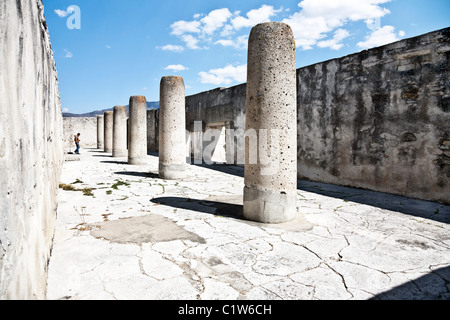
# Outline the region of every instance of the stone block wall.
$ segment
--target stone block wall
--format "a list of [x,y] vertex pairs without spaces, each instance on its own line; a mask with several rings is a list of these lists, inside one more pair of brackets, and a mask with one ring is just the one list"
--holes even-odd
[[447,203],[450,203],[450,136],[449,77],[450,29],[445,29],[355,54],[302,68],[297,71],[298,90],[298,178],[335,184],[362,188]]
[[[225,127],[225,129],[232,129],[240,138],[245,130],[245,113],[246,83],[228,88],[219,88],[194,95],[186,97],[186,130],[191,132],[189,143],[191,143],[191,156],[199,158],[194,153],[198,152],[194,150],[195,144],[197,144],[193,141],[200,138],[194,134],[194,123],[201,120],[203,131],[209,128],[219,129]],[[222,150],[227,154],[219,161],[233,162],[233,158],[229,155],[234,153],[234,164],[239,162],[237,160],[239,149],[242,153],[245,148],[243,139],[234,138],[234,150],[232,153],[228,150]],[[212,142],[206,141],[203,144],[203,150]]]
[[64,117],[63,120],[64,144],[64,148],[66,152],[75,150],[74,136],[78,133],[80,133],[80,142],[81,150],[84,148],[97,148],[97,117]]
[[219,88],[194,95],[186,97],[186,122],[187,130],[193,131],[194,121],[202,121],[204,125],[209,123],[226,122],[232,123],[231,127],[235,129],[245,129],[245,109],[246,87],[245,83],[240,85],[228,88]]
[[56,199],[63,158],[62,127],[62,116],[57,75],[41,0],[0,1],[0,173],[0,227],[0,299],[45,299],[47,275],[47,268],[53,238],[57,204]]

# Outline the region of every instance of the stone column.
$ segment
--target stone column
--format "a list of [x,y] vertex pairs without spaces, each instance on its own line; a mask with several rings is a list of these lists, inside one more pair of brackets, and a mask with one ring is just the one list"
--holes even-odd
[[165,179],[179,179],[185,176],[186,161],[185,146],[186,135],[185,116],[185,85],[182,77],[178,76],[166,76],[161,79],[160,88],[160,102],[159,125],[159,177]]
[[112,153],[112,149],[113,127],[113,111],[108,111],[104,112],[104,152],[111,153]]
[[250,139],[246,140],[245,146],[246,152],[246,158],[244,180],[244,215],[247,219],[267,223],[280,223],[294,219],[296,215],[297,181],[297,120],[296,85],[296,53],[295,42],[291,28],[286,24],[278,22],[261,23],[254,27],[251,32],[248,45],[248,64],[246,103],[246,130],[256,132],[258,136],[258,153],[255,146],[250,145]]
[[126,110],[126,106],[115,106],[113,114],[114,114],[113,127],[113,144],[112,157],[125,157],[128,155],[127,146],[127,130],[126,123],[127,117]]
[[97,115],[97,149],[104,149],[104,115]]
[[147,163],[147,104],[145,96],[131,96],[129,103],[129,136],[128,159],[128,163],[132,165],[141,165]]
[[127,148],[129,151],[130,139],[130,125],[129,127],[130,120],[131,119],[127,118],[126,127],[127,125]]

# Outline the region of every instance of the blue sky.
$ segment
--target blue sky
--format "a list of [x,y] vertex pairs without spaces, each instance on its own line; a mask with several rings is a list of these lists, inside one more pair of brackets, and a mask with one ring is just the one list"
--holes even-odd
[[269,21],[282,21],[290,24],[296,39],[298,68],[402,39],[408,38],[450,26],[450,0],[221,0],[43,0],[45,11],[58,72],[62,106],[65,112],[84,113],[128,104],[130,95],[145,95],[148,101],[159,101],[159,82],[163,75],[183,75],[186,87],[186,96],[219,87],[227,87],[246,82],[247,42],[251,27],[257,23]]

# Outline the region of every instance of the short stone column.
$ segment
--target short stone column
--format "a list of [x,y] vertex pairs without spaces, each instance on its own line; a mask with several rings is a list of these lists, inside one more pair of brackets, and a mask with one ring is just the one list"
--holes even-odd
[[111,153],[112,153],[112,149],[113,145],[112,143],[113,135],[113,111],[105,111],[104,114],[104,152]]
[[147,163],[147,104],[145,96],[131,96],[129,102],[129,125],[128,129],[129,135],[128,158],[128,163],[132,165],[141,165]]
[[97,149],[104,149],[104,115],[97,115]]
[[297,212],[296,206],[297,190],[297,127],[296,78],[296,51],[295,42],[291,28],[286,24],[278,22],[270,22],[256,25],[251,32],[248,45],[248,61],[246,103],[246,130],[255,132],[258,136],[258,153],[255,147],[250,145],[250,138],[245,142],[246,156],[244,182],[243,215],[248,219],[265,223],[280,223],[294,219]]
[[126,125],[127,121],[126,106],[114,106],[113,133],[113,144],[112,157],[128,157],[127,144],[127,129]]
[[186,163],[186,148],[185,103],[185,85],[182,77],[178,76],[166,76],[161,79],[160,88],[160,101],[159,124],[159,176],[163,179],[178,179],[185,177]]

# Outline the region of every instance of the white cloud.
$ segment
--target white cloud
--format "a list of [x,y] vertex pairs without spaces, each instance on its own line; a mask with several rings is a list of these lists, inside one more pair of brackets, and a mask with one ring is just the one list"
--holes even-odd
[[206,34],[210,35],[211,34],[215,31],[223,26],[228,20],[232,15],[230,11],[226,8],[222,8],[224,9],[219,9],[211,11],[209,14],[200,20],[202,22],[203,26],[202,31]]
[[[192,49],[204,49],[213,44],[240,50],[247,47],[248,38],[243,36],[239,30],[252,27],[259,23],[270,21],[281,12],[288,17],[282,21],[291,26],[296,42],[296,46],[304,50],[313,49],[314,47],[329,48],[333,50],[339,50],[345,45],[345,41],[350,35],[347,30],[352,22],[365,22],[370,34],[367,38],[357,44],[361,48],[388,41],[392,42],[405,35],[405,31],[400,31],[396,34],[387,26],[381,28],[381,18],[391,12],[383,5],[393,0],[300,0],[297,11],[281,8],[276,10],[274,6],[265,4],[258,8],[245,12],[236,11],[232,12],[227,8],[213,10],[206,14],[202,13],[195,14],[192,21],[178,20],[171,25],[171,34],[176,36],[185,43],[185,48]],[[179,52],[183,51],[183,46],[167,45],[162,49]],[[385,41],[381,41],[380,34],[386,37]],[[221,80],[213,78],[216,83]]]
[[370,18],[365,21],[368,28],[369,29],[373,31],[374,31],[380,28],[381,26],[381,18],[379,17],[375,18]]
[[108,49],[111,49],[111,46],[110,45],[106,45],[107,50]]
[[175,64],[177,65],[170,65],[165,68],[165,70],[181,71],[188,70],[188,68],[180,64]]
[[168,51],[180,52],[184,51],[184,48],[182,46],[169,44],[167,45],[166,45],[160,48],[163,49],[161,50]]
[[58,15],[58,16],[62,18],[67,16],[68,15],[68,11],[57,9],[53,11]]
[[229,25],[225,25],[220,35],[225,37],[228,36],[232,35],[235,32],[232,25],[228,24]]
[[198,45],[199,40],[193,36],[189,34],[181,35],[181,40],[185,42],[187,47],[190,49],[200,49],[200,47]]
[[213,44],[221,44],[223,46],[234,46],[235,44],[235,42],[233,40],[229,39],[221,39],[217,41]]
[[317,43],[317,46],[323,48],[328,47],[334,50],[339,50],[345,45],[341,42],[350,35],[348,31],[344,29],[337,29],[332,39],[328,40],[324,40]]
[[63,107],[62,112],[69,112],[69,109],[68,108],[64,108]]
[[65,58],[72,58],[73,56],[72,52],[68,51],[70,50],[64,49],[65,54]]
[[[210,11],[208,14],[195,14],[193,21],[180,20],[171,24],[171,34],[176,36],[186,43],[186,47],[192,49],[198,49],[205,48],[204,44],[212,43],[219,44],[226,46],[230,46],[239,49],[246,47],[242,44],[242,40],[240,37],[234,40],[229,38],[231,36],[240,29],[246,27],[251,27],[259,23],[268,21],[279,12],[283,11],[283,8],[275,10],[273,6],[263,5],[258,9],[254,9],[247,12],[246,17],[241,16],[239,10],[233,13],[227,8],[223,8]],[[213,39],[218,35],[228,38],[219,40]],[[237,42],[233,46],[231,41]]]
[[[181,20],[172,23],[171,28],[172,29],[171,34],[178,36],[181,36],[188,33],[200,33],[204,35],[210,35],[218,29],[222,28],[227,21],[232,17],[232,13],[226,7],[221,9],[212,10],[209,14],[205,15],[199,14],[194,15],[195,20],[191,21],[187,21]],[[200,18],[200,20],[196,20]]]
[[395,32],[395,27],[387,25],[379,29],[374,31],[368,36],[366,36],[365,41],[357,42],[357,46],[363,49],[367,49],[376,47],[391,43],[399,40]]
[[212,69],[207,72],[203,71],[199,73],[201,83],[219,85],[226,84],[230,84],[234,81],[239,82],[245,82],[247,74],[247,65],[242,65],[234,67],[231,64],[224,67],[225,68]]
[[226,47],[232,47],[236,49],[246,49],[248,46],[248,36],[246,35],[242,35],[244,36],[240,36],[234,40],[230,39],[221,39],[215,42],[214,44],[219,44]]
[[[392,1],[390,0],[303,0],[297,5],[301,8],[301,11],[296,12],[288,18],[282,21],[290,25],[293,31],[297,46],[305,50],[310,49],[331,32],[353,21],[365,21],[369,24],[391,12],[379,5]],[[335,48],[340,45],[336,43]],[[328,44],[322,42],[322,45]]]
[[181,20],[174,22],[171,26],[172,30],[171,34],[179,36],[184,34],[187,33],[198,33],[202,30],[200,29],[201,23],[198,21],[187,21]]
[[211,84],[218,85],[225,84],[229,84],[233,81],[229,79],[225,79],[210,73],[201,71],[199,74],[200,78],[200,82],[206,84]]
[[247,18],[240,16],[232,19],[231,23],[234,29],[238,30],[244,27],[252,27],[257,24],[264,22],[268,22],[272,16],[277,15],[275,14],[283,9],[275,10],[273,6],[264,5],[260,8],[251,10],[246,14]]
[[321,17],[327,19],[331,25],[339,25],[346,20],[357,21],[362,20],[373,19],[384,16],[385,14],[390,13],[388,9],[381,7],[378,5],[392,1],[390,0],[338,0],[340,1],[332,0],[303,0],[297,5],[303,9],[302,11],[306,17]]

